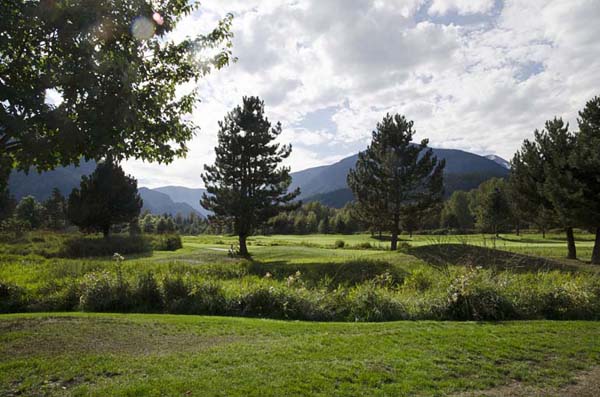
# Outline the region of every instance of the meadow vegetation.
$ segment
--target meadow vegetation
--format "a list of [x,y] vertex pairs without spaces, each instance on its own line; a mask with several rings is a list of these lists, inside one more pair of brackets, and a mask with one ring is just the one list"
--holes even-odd
[[[171,251],[179,241],[177,236],[155,236],[154,240],[143,240],[144,244],[153,243],[156,250],[115,259],[103,250],[97,258],[75,259],[59,255],[66,249],[86,251],[88,244],[96,249],[104,244],[141,241],[142,237],[78,238],[33,232],[20,244],[3,244],[0,249],[1,311],[66,311],[172,313],[259,317],[319,321],[365,321],[418,320],[600,319],[600,275],[595,266],[522,254],[528,247],[542,252],[548,243],[550,253],[554,243],[513,242],[501,250],[487,247],[485,236],[466,236],[462,243],[450,237],[415,236],[412,240],[407,237],[401,252],[388,251],[369,235],[343,236],[347,240],[340,247],[340,236],[313,236],[313,240],[299,240],[291,236],[252,237],[248,240],[255,254],[252,258],[232,257],[228,250],[233,238],[216,236],[184,237],[183,249]],[[586,235],[580,235],[580,247],[590,246]]]

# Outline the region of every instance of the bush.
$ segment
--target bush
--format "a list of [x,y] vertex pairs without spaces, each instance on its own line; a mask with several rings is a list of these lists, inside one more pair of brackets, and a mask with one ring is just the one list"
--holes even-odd
[[151,237],[151,245],[154,250],[163,251],[175,251],[182,248],[182,241],[180,235],[171,234],[169,235],[160,235]]
[[349,296],[350,309],[349,314],[350,318],[348,320],[371,322],[390,321],[406,319],[408,316],[402,305],[396,301],[382,288],[378,288],[376,284],[368,282],[353,288]]
[[492,283],[486,283],[481,274],[476,270],[470,270],[454,279],[449,287],[447,297],[447,305],[445,309],[444,317],[451,320],[499,321],[517,318],[516,311],[511,303],[505,297],[500,294],[492,287]]
[[345,242],[342,240],[336,240],[334,244],[334,247],[337,248],[344,248],[345,246]]
[[152,250],[152,246],[147,239],[142,236],[111,236],[107,238],[97,237],[86,237],[74,238],[64,241],[61,252],[57,255],[61,257],[74,258],[110,256],[117,252],[123,255],[127,255],[150,252]]
[[122,279],[120,275],[115,276],[110,273],[105,271],[97,273],[90,273],[85,275],[81,287],[80,308],[85,311],[100,312],[119,312],[128,311],[131,307],[131,292],[128,283]]
[[363,242],[359,244],[356,247],[360,249],[371,249],[372,247],[371,243],[369,242]]
[[15,285],[10,284],[6,283],[0,281],[0,313],[9,313],[23,311],[26,309],[27,302],[25,290]]
[[40,301],[30,307],[30,310],[39,311],[69,311],[76,310],[80,302],[80,294],[79,287],[74,279],[70,279],[65,282],[60,283],[52,282],[49,283],[41,289],[39,293],[42,297]]
[[282,319],[306,319],[306,312],[302,308],[311,304],[304,301],[290,289],[277,288],[273,286],[259,286],[259,287],[243,294],[239,300],[240,314],[244,316],[259,317],[264,317]]
[[138,275],[132,291],[132,302],[136,311],[143,312],[160,312],[163,308],[163,298],[159,287],[154,276],[151,272],[146,272]]
[[189,300],[191,289],[181,276],[173,277],[168,276],[163,279],[162,284],[163,295],[165,308],[168,313],[186,313],[189,306]]

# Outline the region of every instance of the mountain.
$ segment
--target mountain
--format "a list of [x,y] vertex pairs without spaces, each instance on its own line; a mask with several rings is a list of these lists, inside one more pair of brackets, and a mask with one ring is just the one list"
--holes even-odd
[[507,169],[509,169],[512,167],[511,166],[510,162],[499,156],[495,155],[487,155],[486,158],[491,160],[502,166]]
[[71,193],[72,189],[79,186],[82,175],[90,175],[95,169],[97,164],[93,161],[82,161],[79,166],[72,165],[65,167],[61,167],[54,170],[40,173],[32,168],[27,175],[24,171],[13,171],[10,176],[9,181],[9,191],[18,200],[25,196],[31,195],[35,197],[38,201],[42,201],[48,198],[55,187],[59,188],[62,194],[67,196]]
[[153,190],[168,195],[174,202],[179,203],[184,203],[188,205],[203,216],[208,217],[209,211],[200,206],[200,200],[202,196],[206,191],[205,189],[197,188],[190,188],[178,186],[165,186],[163,187],[155,188],[151,190]]
[[186,217],[193,213],[200,215],[200,213],[186,203],[174,202],[169,195],[142,186],[138,191],[143,201],[143,205],[142,212],[148,211],[154,214],[170,214],[175,215],[179,213]]
[[[62,194],[67,197],[73,189],[79,186],[82,176],[91,174],[96,169],[96,163],[93,161],[82,161],[79,166],[74,166],[60,167],[54,170],[40,173],[32,169],[28,174],[21,171],[13,171],[9,179],[9,191],[18,200],[29,195],[34,196],[38,201],[42,201],[48,198],[55,187],[58,187]],[[206,210],[197,210],[185,201],[174,200],[167,194],[147,188],[141,187],[139,192],[144,204],[142,211],[148,210],[155,214],[160,214],[169,213],[174,215],[180,213],[185,216],[194,213],[205,217]],[[199,198],[202,193],[197,193]]]
[[[354,167],[358,158],[358,154],[343,159],[338,162],[328,166],[322,166],[297,172],[291,174],[293,180],[291,188],[300,187],[301,191],[300,198],[304,201],[318,201],[334,207],[341,207],[352,199],[352,194],[346,183],[348,171]],[[438,159],[446,159],[445,173],[446,195],[450,195],[454,190],[469,190],[475,188],[485,181],[493,177],[507,177],[508,169],[492,160],[475,154],[459,150],[449,149],[433,149],[434,153]]]

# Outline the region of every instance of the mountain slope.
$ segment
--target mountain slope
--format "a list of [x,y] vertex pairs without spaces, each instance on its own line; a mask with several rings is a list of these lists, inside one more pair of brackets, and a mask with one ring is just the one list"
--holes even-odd
[[79,166],[72,165],[65,167],[60,167],[54,170],[39,173],[33,169],[27,174],[21,171],[13,171],[10,176],[9,181],[9,191],[18,200],[25,196],[31,195],[35,197],[38,201],[42,201],[48,198],[55,187],[59,188],[62,194],[67,196],[71,193],[72,189],[79,186],[82,175],[90,175],[95,169],[97,164],[93,161],[82,161]]
[[[358,153],[329,166],[323,166],[292,173],[293,180],[291,188],[301,187],[301,199],[305,201],[318,201],[331,206],[340,207],[352,199],[352,194],[346,183],[348,171],[354,167],[358,158]],[[446,195],[450,195],[454,190],[469,190],[475,188],[484,181],[494,177],[506,177],[509,171],[501,165],[490,159],[471,153],[459,150],[449,149],[433,149],[435,155],[440,159],[446,159],[445,177]]]
[[207,210],[200,206],[200,200],[202,196],[206,191],[205,189],[197,188],[190,188],[178,186],[165,186],[152,189],[157,192],[163,193],[169,196],[174,202],[179,203],[184,203],[188,205],[196,211],[206,217],[209,213]]
[[510,162],[499,156],[495,155],[487,155],[486,158],[495,162],[503,167],[507,169],[510,169],[511,167]]
[[169,195],[144,187],[138,188],[138,190],[143,202],[142,212],[148,211],[154,214],[168,214],[175,215],[179,213],[186,217],[193,213],[198,214],[200,213],[186,203],[174,202]]
[[[32,171],[27,174],[20,171],[12,171],[9,181],[9,191],[18,200],[29,195],[34,196],[38,201],[42,201],[48,198],[55,187],[58,187],[62,194],[67,197],[73,189],[79,186],[82,176],[91,174],[96,169],[96,164],[94,161],[84,162],[77,166],[60,167],[54,170],[40,173]],[[205,216],[206,210],[197,210],[183,199],[181,203],[178,199],[173,200],[168,194],[142,187],[138,189],[144,203],[142,211],[148,210],[155,214],[160,214],[169,213],[174,215],[180,213],[185,216],[194,213]],[[202,193],[197,193],[199,197]]]

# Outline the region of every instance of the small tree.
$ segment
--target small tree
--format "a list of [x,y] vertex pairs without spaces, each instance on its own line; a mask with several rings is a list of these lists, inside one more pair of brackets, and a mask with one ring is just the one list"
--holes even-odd
[[273,143],[282,131],[280,122],[274,128],[264,114],[264,102],[256,97],[244,97],[242,107],[236,107],[219,124],[218,145],[215,149],[216,155],[215,165],[205,167],[205,172],[202,177],[208,192],[202,196],[201,205],[215,214],[211,218],[233,220],[234,232],[238,235],[241,255],[248,255],[246,239],[258,227],[280,212],[297,208],[299,204],[290,203],[300,194],[299,189],[288,193],[291,180],[289,167],[278,167],[291,153],[291,146]]
[[49,228],[56,230],[60,230],[66,227],[67,221],[67,201],[58,188],[54,188],[50,196],[43,204],[45,211],[46,223]]
[[391,230],[391,249],[396,251],[398,238],[403,220],[415,212],[422,212],[441,202],[443,193],[443,173],[445,161],[438,161],[432,150],[427,148],[428,140],[424,140],[418,145],[411,143],[414,133],[413,122],[400,115],[392,116],[388,114],[377,126],[376,130],[372,133],[372,141],[368,148],[360,154],[355,167],[348,173],[348,184],[354,194],[362,213],[369,214],[372,219],[386,220],[386,229]]
[[499,179],[493,179],[481,185],[478,189],[476,205],[476,224],[479,229],[486,232],[491,232],[497,238],[501,229],[506,226],[511,218],[509,205],[505,190],[505,184],[503,180]]
[[138,217],[143,203],[137,191],[137,181],[132,177],[125,174],[121,167],[111,161],[107,160],[99,163],[95,171],[89,176],[83,176],[79,189],[73,189],[68,202],[68,216],[70,221],[85,232],[102,232],[105,238],[109,236],[111,225],[131,222],[134,218]]
[[441,222],[444,227],[456,228],[463,231],[464,231],[474,228],[474,217],[470,209],[469,194],[463,191],[455,191],[444,204],[441,216]]
[[15,214],[16,219],[27,224],[27,225],[33,229],[36,229],[42,226],[43,220],[43,208],[39,202],[32,196],[27,196],[22,198],[16,207]]

